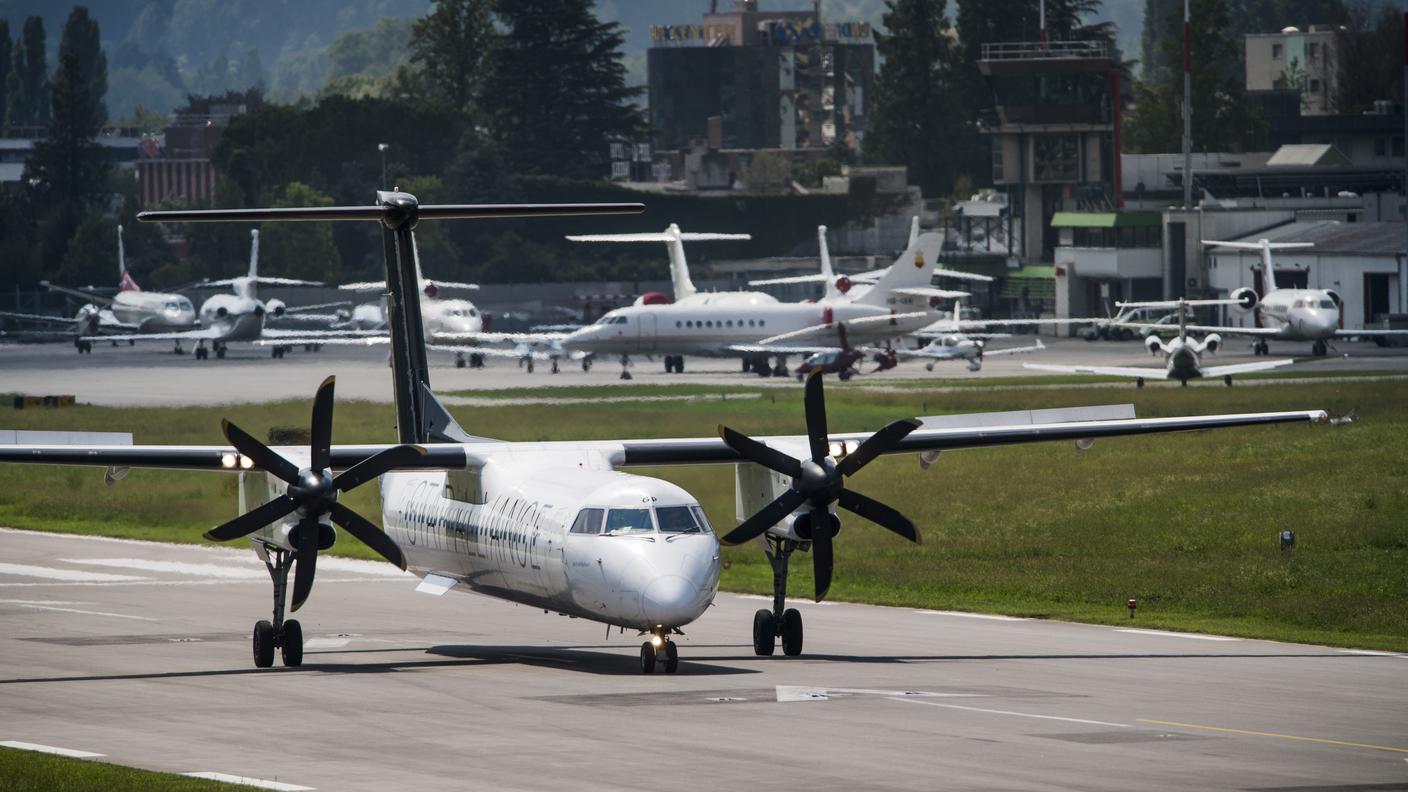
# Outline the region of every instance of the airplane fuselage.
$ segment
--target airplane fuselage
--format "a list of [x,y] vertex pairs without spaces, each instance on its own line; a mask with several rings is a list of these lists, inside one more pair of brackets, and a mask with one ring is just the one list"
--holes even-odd
[[120,291],[114,297],[110,309],[115,319],[120,322],[138,327],[142,332],[164,332],[185,330],[195,326],[196,313],[189,299],[178,294],[130,291]]
[[256,298],[237,294],[215,294],[203,302],[200,311],[201,327],[213,329],[218,333],[218,342],[241,341],[253,341],[260,338],[266,313],[265,305]]
[[1163,350],[1166,357],[1166,365],[1167,377],[1182,382],[1202,377],[1201,364],[1201,346],[1193,339],[1176,337],[1172,339],[1163,346]]
[[1335,300],[1329,291],[1312,289],[1276,289],[1260,300],[1256,309],[1264,327],[1277,330],[1276,339],[1300,341],[1325,341],[1333,338],[1339,325],[1340,315]]

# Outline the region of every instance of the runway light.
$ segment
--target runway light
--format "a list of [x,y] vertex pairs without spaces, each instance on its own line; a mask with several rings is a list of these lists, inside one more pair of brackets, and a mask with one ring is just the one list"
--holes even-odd
[[236,455],[230,453],[226,453],[221,455],[221,465],[225,468],[234,468],[237,463]]
[[1132,598],[1127,601],[1127,605],[1129,610],[1129,618],[1132,619],[1135,617],[1135,612],[1137,605],[1137,600]]
[[254,468],[254,461],[249,457],[241,455],[239,458],[239,463],[241,468],[246,470]]
[[663,644],[663,639],[658,635],[652,635],[650,641],[653,647],[659,649]]

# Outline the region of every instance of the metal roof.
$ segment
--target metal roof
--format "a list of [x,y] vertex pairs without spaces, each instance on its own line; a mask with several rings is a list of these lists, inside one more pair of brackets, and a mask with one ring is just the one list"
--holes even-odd
[[1299,166],[1342,166],[1350,164],[1349,160],[1338,148],[1330,144],[1288,144],[1280,147],[1266,162],[1266,167]]
[[1088,228],[1102,228],[1158,226],[1162,224],[1162,215],[1156,211],[1128,211],[1124,212],[1057,212],[1052,216],[1051,227]]
[[[1273,242],[1311,242],[1315,248],[1295,252],[1300,255],[1324,254],[1386,256],[1402,254],[1408,246],[1408,230],[1402,222],[1364,222],[1350,223],[1335,221],[1301,221],[1291,223],[1244,237],[1238,241],[1255,242],[1263,238]],[[1220,254],[1234,252],[1224,248],[1214,248],[1212,252]]]

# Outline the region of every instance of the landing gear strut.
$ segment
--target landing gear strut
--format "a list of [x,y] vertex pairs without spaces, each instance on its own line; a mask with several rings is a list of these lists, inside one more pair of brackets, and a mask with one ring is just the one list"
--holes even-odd
[[623,354],[620,358],[622,369],[619,379],[624,380],[632,380],[633,378],[628,369],[630,367],[631,363],[628,355]]
[[1325,356],[1328,352],[1328,345],[1325,341],[1321,340],[1319,341],[1315,341],[1312,348],[1312,354],[1315,356]]
[[1253,348],[1254,356],[1264,356],[1269,355],[1269,345],[1265,339],[1257,339],[1253,344]]
[[772,609],[760,609],[755,612],[753,626],[753,639],[755,654],[759,656],[770,656],[774,654],[776,639],[781,637],[784,656],[798,656],[803,649],[803,627],[801,613],[795,609],[785,609],[788,568],[791,553],[799,547],[799,542],[767,535],[768,548],[765,552],[773,572],[774,593]]
[[294,561],[294,554],[279,548],[267,548],[260,554],[273,581],[274,604],[272,622],[262,619],[256,623],[253,633],[253,654],[256,667],[266,668],[272,666],[276,647],[280,650],[283,664],[288,667],[301,667],[303,656],[303,638],[300,623],[296,620],[285,620],[284,612],[288,575]]
[[640,652],[640,660],[642,673],[649,674],[654,672],[657,662],[661,664],[666,673],[676,673],[678,666],[678,649],[674,642],[670,640],[669,631],[661,629],[653,631],[651,640],[646,641],[642,644]]

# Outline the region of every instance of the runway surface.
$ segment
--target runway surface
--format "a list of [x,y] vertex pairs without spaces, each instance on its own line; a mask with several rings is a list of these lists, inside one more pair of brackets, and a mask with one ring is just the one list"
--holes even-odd
[[[338,398],[390,402],[392,392],[385,350],[329,346],[316,353],[295,349],[282,359],[271,359],[268,350],[245,345],[231,346],[227,359],[195,360],[191,354],[174,355],[165,344],[153,342],[129,346],[95,345],[92,355],[78,355],[68,344],[0,345],[0,391],[41,395],[74,394],[80,402],[115,406],[241,403],[309,398],[315,385],[330,373],[338,376]],[[844,387],[882,387],[916,380],[939,387],[995,376],[1042,377],[1044,373],[1022,369],[1022,362],[1162,367],[1160,361],[1147,354],[1138,342],[1088,342],[1077,339],[1043,339],[1049,348],[1041,353],[987,358],[981,372],[971,372],[959,361],[939,362],[931,373],[919,362],[905,362],[894,370],[861,376],[841,385],[833,376],[828,381]],[[578,364],[565,362],[557,375],[540,362],[531,374],[512,361],[490,360],[486,369],[455,368],[452,355],[434,354],[430,378],[438,393],[549,386],[618,385],[621,367],[617,359],[599,359],[587,373]],[[1408,373],[1408,348],[1381,348],[1372,343],[1338,343],[1335,356],[1309,358],[1309,344],[1272,344],[1273,357],[1292,356],[1298,360],[1286,373],[1390,371]],[[631,385],[689,384],[793,387],[795,378],[764,378],[742,373],[738,359],[687,358],[684,374],[665,374],[661,358],[633,357]],[[1208,359],[1215,365],[1255,361],[1247,345],[1235,342]],[[993,348],[1029,345],[1031,335],[993,341]],[[1132,381],[1093,386],[1133,389]],[[1195,387],[1223,387],[1217,380],[1193,383]],[[1149,387],[1178,387],[1177,383],[1149,382]]]
[[303,669],[254,669],[248,632],[271,605],[268,577],[251,551],[0,531],[0,740],[98,754],[106,761],[179,773],[219,773],[325,790],[452,789],[1125,790],[1139,789],[1382,790],[1408,787],[1408,656],[1144,630],[1137,619],[1124,628],[838,604],[798,604],[806,619],[806,652],[801,658],[754,657],[748,636],[757,599],[727,594],[679,640],[682,661],[678,675],[638,673],[636,635],[604,635],[604,627],[473,596],[417,594],[413,579],[384,564],[327,559],[301,618],[308,641]]

